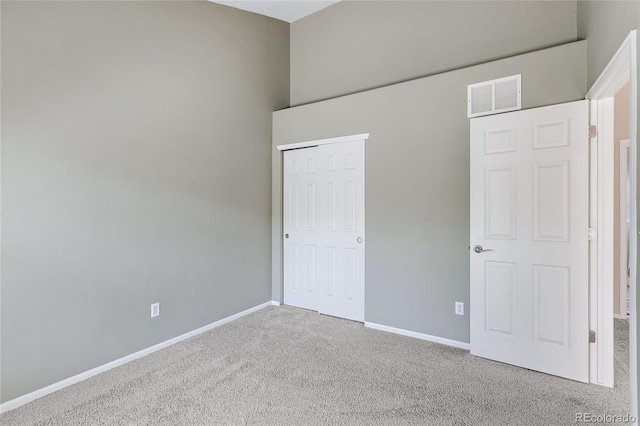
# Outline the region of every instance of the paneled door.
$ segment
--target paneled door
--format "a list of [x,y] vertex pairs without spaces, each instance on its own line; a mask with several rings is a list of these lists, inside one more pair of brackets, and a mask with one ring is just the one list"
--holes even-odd
[[318,147],[292,150],[284,152],[284,242],[284,303],[290,305],[313,310],[318,310],[318,286],[317,271],[319,239],[318,216],[320,206],[318,202],[318,195],[320,184],[320,175],[317,168]]
[[364,223],[365,217],[364,180],[365,150],[363,140],[336,144],[322,145],[318,149],[320,167],[323,171],[321,188],[322,206],[320,215],[322,235],[320,239],[320,262],[319,277],[321,290],[318,308],[320,313],[358,321],[364,321]]
[[588,278],[589,150],[588,121],[588,101],[569,103],[479,118],[471,120],[470,198],[471,354],[583,382],[589,382]]
[[365,209],[364,196],[364,168],[365,160],[364,140],[325,144],[315,147],[284,151],[284,304],[318,311],[323,314],[364,322],[364,255],[365,251],[364,232]]

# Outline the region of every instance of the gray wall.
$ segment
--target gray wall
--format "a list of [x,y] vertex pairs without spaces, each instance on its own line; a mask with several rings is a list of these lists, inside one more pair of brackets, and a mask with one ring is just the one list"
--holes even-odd
[[588,40],[587,55],[587,79],[588,87],[591,87],[627,36],[631,30],[636,29],[640,26],[640,1],[593,1],[579,0],[577,6],[578,38]]
[[[1,366],[3,402],[270,300],[271,176],[270,162],[272,111],[288,106],[289,26],[283,22],[206,2],[2,2],[2,188],[2,245]],[[161,302],[161,316],[150,320],[150,303]]]
[[291,102],[294,106],[360,91],[519,54],[576,40],[576,0],[570,1],[459,1],[343,1],[293,23],[291,27]]
[[586,42],[575,42],[570,44],[326,101],[275,112],[273,132],[273,273],[274,277],[273,298],[281,301],[281,154],[276,151],[275,145],[369,132],[371,136],[366,145],[366,321],[410,330],[464,342],[469,342],[469,317],[454,315],[454,301],[469,302],[469,121],[466,115],[466,89],[468,84],[521,73],[523,88],[523,109],[582,99],[586,89]]
[[[589,88],[595,82],[631,30],[638,29],[637,41],[637,70],[640,70],[640,1],[588,1],[580,0],[578,4],[578,34],[580,38],[588,40],[588,54],[587,71]],[[636,368],[640,361],[640,351],[637,345],[640,340],[640,329],[637,325],[637,315],[635,316],[636,324],[630,324],[630,332],[636,331],[635,335],[630,336],[630,345],[636,348],[636,359],[631,360],[630,374],[636,374],[638,383],[640,380],[640,371]],[[637,416],[640,398],[637,388],[632,385],[632,408],[632,412]],[[635,291],[636,297],[636,306],[640,308],[640,283],[637,282]],[[637,139],[637,129],[631,129],[631,139]],[[640,110],[630,111],[637,116],[637,123],[640,123]],[[637,99],[640,99],[640,86],[635,84]],[[636,209],[640,212],[640,198]],[[640,216],[638,216],[638,229],[640,229]],[[640,175],[638,175],[638,186],[640,189]],[[640,256],[636,264],[640,265]],[[640,156],[640,149],[635,152]],[[639,156],[636,164],[640,164]],[[633,81],[631,85],[632,91],[634,86]],[[640,239],[637,244],[640,248]]]

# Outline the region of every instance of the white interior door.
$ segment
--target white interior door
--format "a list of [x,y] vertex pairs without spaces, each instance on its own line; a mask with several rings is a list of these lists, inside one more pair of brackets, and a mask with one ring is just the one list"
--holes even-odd
[[317,147],[284,151],[284,227],[285,231],[284,240],[284,303],[290,305],[308,309],[317,310],[318,303],[317,278],[318,243],[319,239],[318,220],[319,207],[318,202],[319,176],[317,169]]
[[284,151],[284,304],[315,310],[325,314],[358,321],[364,321],[364,221],[365,217],[364,188],[364,167],[365,161],[364,140],[354,140],[346,142],[326,144],[315,147]]
[[318,307],[320,313],[364,322],[364,222],[365,218],[364,179],[365,152],[364,140],[319,146],[320,167],[323,171],[321,197],[322,197],[320,250],[321,256],[319,274],[321,292]]
[[470,202],[471,240],[470,266],[471,274],[471,354],[583,382],[589,381],[588,264],[588,175],[588,101],[570,103],[479,118],[471,120]]

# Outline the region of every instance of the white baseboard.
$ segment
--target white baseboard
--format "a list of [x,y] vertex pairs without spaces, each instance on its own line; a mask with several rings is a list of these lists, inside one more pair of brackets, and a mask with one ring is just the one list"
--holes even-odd
[[210,330],[267,307],[275,305],[279,305],[279,303],[274,301],[269,301],[202,327],[134,353],[100,366],[58,382],[1,404],[0,405],[0,413],[4,413],[19,407],[49,394],[85,380],[109,370],[140,358]]
[[430,335],[392,327],[369,322],[365,322],[365,327],[388,332],[402,335],[419,339],[441,344],[463,349],[470,350],[470,344],[458,341]]
[[282,304],[283,303],[273,300],[271,301],[271,305],[276,306],[281,306]]
[[629,317],[628,315],[616,314],[614,312],[614,318],[617,319],[628,319]]

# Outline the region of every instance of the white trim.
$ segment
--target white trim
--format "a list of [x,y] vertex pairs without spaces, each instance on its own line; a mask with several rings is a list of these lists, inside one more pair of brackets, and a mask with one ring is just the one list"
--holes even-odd
[[282,303],[278,301],[272,300],[271,303],[272,306],[282,306]]
[[632,30],[623,42],[596,81],[586,95],[586,99],[601,99],[614,96],[629,80],[629,74],[630,64],[634,62],[635,51],[636,30]]
[[615,314],[614,313],[614,318],[617,319],[628,319],[629,317],[627,315]]
[[369,137],[370,133],[364,133],[362,134],[358,134],[331,138],[287,144],[277,146],[278,151],[282,151],[287,150],[303,148],[328,144],[341,143],[362,140],[366,141]]
[[155,352],[205,332],[262,309],[279,303],[274,301],[270,301],[222,319],[210,324],[168,340],[100,366],[58,382],[1,404],[0,405],[0,413],[4,413],[19,407],[49,394],[80,382],[107,371],[148,355]]
[[470,344],[468,343],[458,341],[440,337],[397,328],[392,327],[369,322],[365,322],[364,326],[368,328],[392,333],[410,337],[441,344],[466,350],[470,350]]

